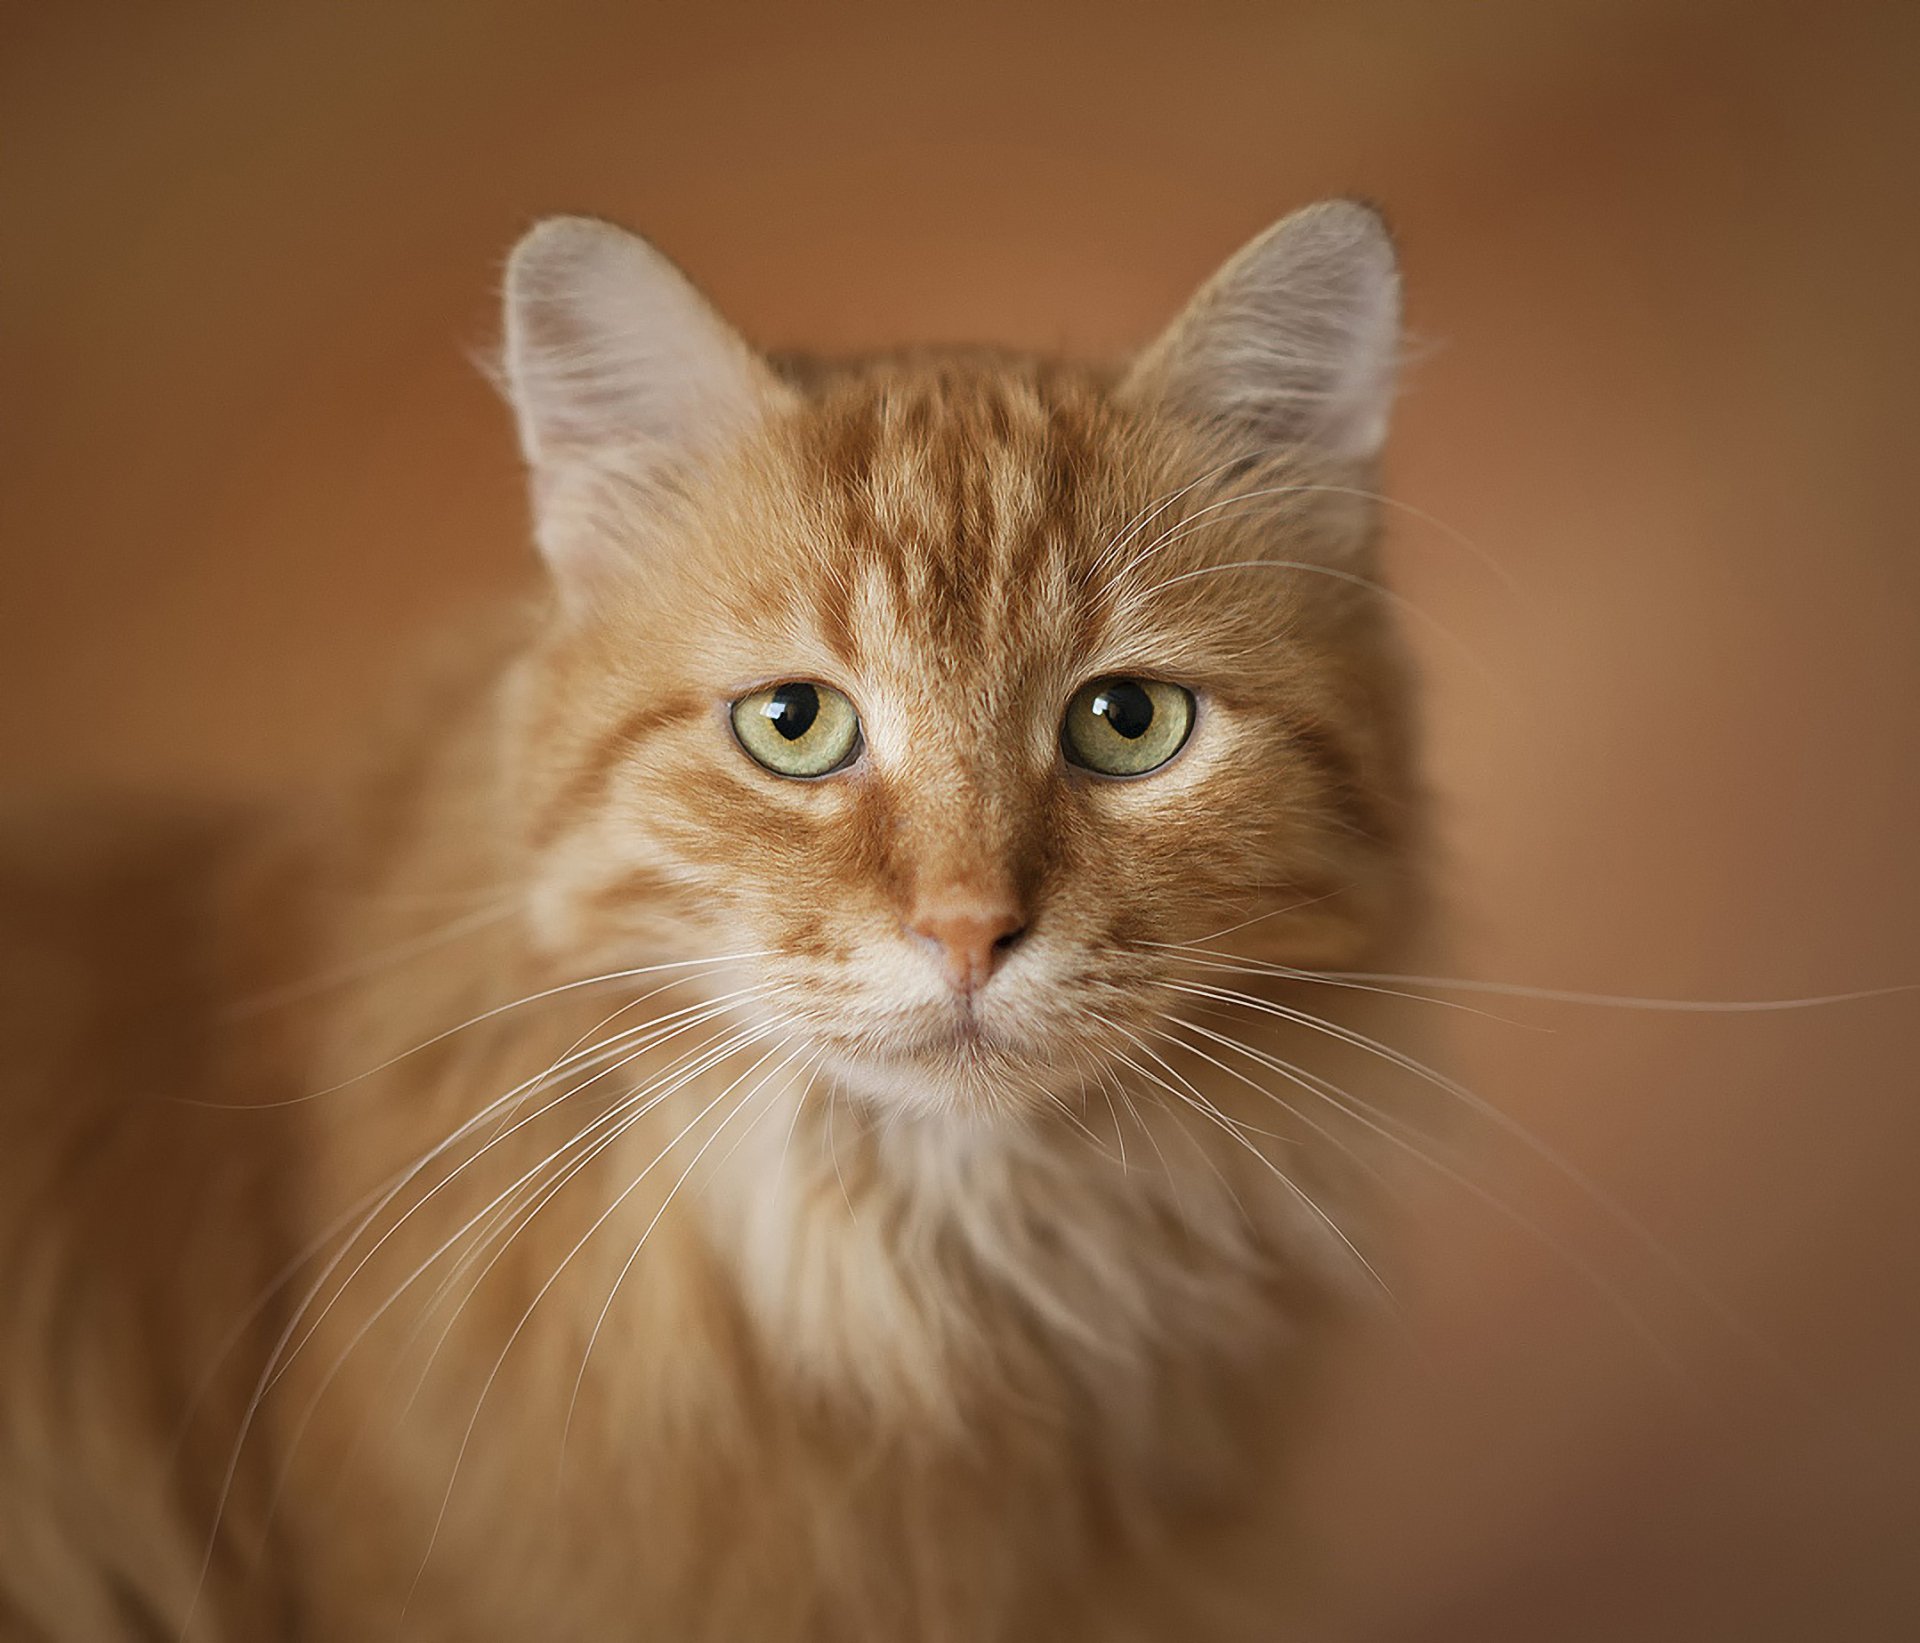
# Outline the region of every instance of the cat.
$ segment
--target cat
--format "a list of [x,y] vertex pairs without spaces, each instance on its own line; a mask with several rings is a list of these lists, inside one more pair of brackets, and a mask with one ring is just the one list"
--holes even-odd
[[1393,998],[1351,974],[1405,963],[1430,928],[1411,686],[1378,572],[1376,475],[1400,346],[1398,259],[1372,208],[1334,201],[1291,214],[1232,258],[1160,337],[1118,368],[962,348],[822,363],[756,353],[645,240],[589,218],[546,220],[511,255],[499,371],[526,456],[545,588],[425,679],[360,775],[277,817],[20,824],[5,853],[0,1183],[0,1636],[45,1639],[945,1640],[1278,1637],[1305,1538],[1285,1466],[1318,1342],[1377,1291],[1375,1131],[1389,1121]]

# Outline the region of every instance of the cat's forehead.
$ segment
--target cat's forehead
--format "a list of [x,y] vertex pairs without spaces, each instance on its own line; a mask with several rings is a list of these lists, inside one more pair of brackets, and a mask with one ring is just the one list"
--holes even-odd
[[1112,617],[1110,575],[1101,558],[1153,493],[1156,465],[1146,459],[1142,431],[1111,400],[1093,375],[947,361],[938,367],[881,369],[830,387],[797,421],[789,456],[805,506],[793,524],[808,568],[804,615],[822,643],[851,665],[873,668],[900,661],[953,673],[998,672],[1034,657],[1100,644]]
[[1013,370],[951,364],[935,369],[882,372],[830,394],[802,421],[804,460],[838,516],[839,538],[849,550],[890,553],[908,576],[933,583],[961,568],[977,583],[1004,589],[1043,569],[1051,554],[1069,558],[1107,523],[1129,489],[1139,431],[1089,376],[1065,371]]

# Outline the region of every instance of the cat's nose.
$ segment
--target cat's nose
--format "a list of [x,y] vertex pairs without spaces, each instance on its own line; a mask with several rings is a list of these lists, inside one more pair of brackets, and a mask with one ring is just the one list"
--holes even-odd
[[986,896],[948,899],[921,905],[908,920],[908,930],[939,948],[946,978],[955,990],[969,996],[981,988],[1025,933],[1025,918],[1011,897]]

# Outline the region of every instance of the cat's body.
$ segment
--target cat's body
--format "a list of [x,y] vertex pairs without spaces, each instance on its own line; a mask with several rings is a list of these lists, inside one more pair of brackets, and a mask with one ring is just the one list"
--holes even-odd
[[[1265,429],[1190,401],[1248,273],[1319,278],[1298,311],[1325,320],[1329,269],[1382,254],[1370,217],[1341,210],[1248,255],[1127,378],[974,353],[777,376],[745,353],[655,259],[574,224],[543,231],[517,261],[507,360],[560,599],[515,621],[431,692],[374,774],[301,824],[146,856],[72,841],[9,891],[8,1068],[0,1116],[0,1634],[58,1638],[949,1639],[1271,1636],[1289,1554],[1282,1449],[1311,1327],[1334,1299],[1366,1287],[1366,1126],[1331,1093],[1368,1089],[1389,997],[1277,973],[1399,959],[1419,925],[1419,853],[1400,668],[1370,577],[1366,483],[1385,380],[1373,323],[1312,383],[1307,328],[1284,332],[1286,377]],[[1163,770],[1122,780],[1060,767],[1059,711],[1086,678],[1175,680],[1194,717]],[[789,780],[729,737],[726,705],[778,679],[825,680],[859,707],[854,751],[819,779]],[[647,287],[669,324],[624,323],[617,305]]]

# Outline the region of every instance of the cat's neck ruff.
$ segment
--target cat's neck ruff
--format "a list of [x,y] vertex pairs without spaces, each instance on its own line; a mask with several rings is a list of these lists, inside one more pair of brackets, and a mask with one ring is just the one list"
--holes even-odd
[[796,1082],[725,1158],[699,1197],[713,1240],[735,1273],[745,1308],[776,1364],[814,1394],[855,1399],[867,1412],[962,1430],[978,1399],[1083,1399],[1117,1420],[1138,1421],[1170,1359],[1227,1366],[1270,1354],[1288,1334],[1287,1309],[1273,1304],[1307,1269],[1329,1261],[1323,1231],[1279,1179],[1232,1146],[1145,1109],[1122,1120],[1100,1103],[1083,1115],[981,1116],[951,1110],[888,1115]]

